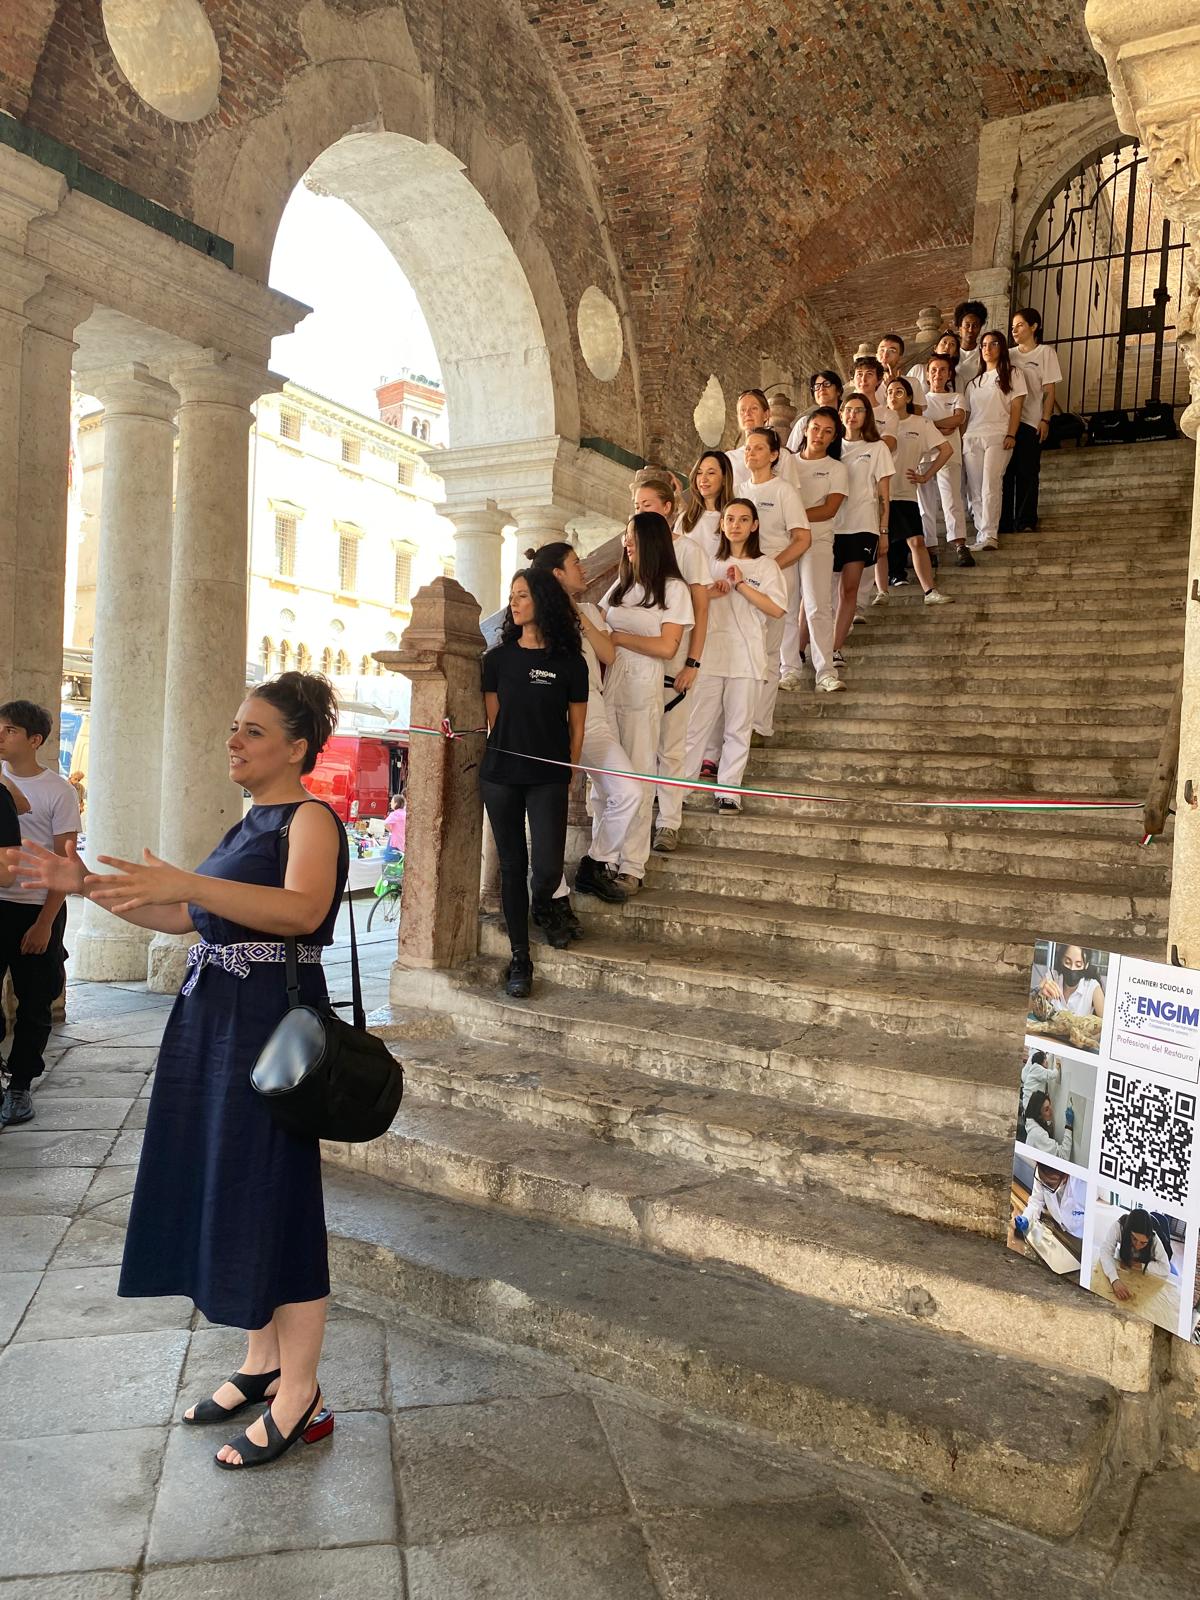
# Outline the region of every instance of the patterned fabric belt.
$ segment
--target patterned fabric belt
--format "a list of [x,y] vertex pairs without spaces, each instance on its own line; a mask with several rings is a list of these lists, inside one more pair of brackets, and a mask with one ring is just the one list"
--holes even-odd
[[[224,944],[211,943],[203,939],[189,947],[186,959],[188,968],[192,969],[180,992],[187,996],[193,991],[204,968],[209,965],[214,965],[241,979],[248,977],[253,963],[283,963],[286,959],[286,945],[282,942],[253,941]],[[322,957],[322,947],[297,944],[298,959],[301,963],[320,964]]]

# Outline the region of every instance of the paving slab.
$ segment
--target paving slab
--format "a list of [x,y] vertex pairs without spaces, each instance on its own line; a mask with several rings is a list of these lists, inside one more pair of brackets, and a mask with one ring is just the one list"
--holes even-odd
[[78,1218],[70,1224],[54,1256],[53,1265],[56,1269],[71,1269],[82,1267],[118,1266],[122,1260],[126,1230],[120,1223],[104,1220],[95,1214]]
[[1121,1560],[1110,1590],[1111,1600],[1177,1600],[1200,1593],[1200,1478],[1185,1467],[1159,1474],[1143,1482],[1123,1548]]
[[[3,1457],[5,1536],[0,1543],[0,1577],[134,1567],[140,1559],[145,1542],[166,1429],[146,1428],[71,1436],[21,1439],[6,1446]],[[62,1491],[68,1480],[72,1489],[69,1496]]]
[[12,1343],[0,1355],[0,1439],[16,1440],[29,1435],[76,1434],[164,1425],[171,1419],[189,1335],[185,1330]]
[[135,1171],[128,1167],[106,1166],[97,1171],[87,1190],[82,1209],[90,1213],[105,1202],[131,1195],[135,1179]]
[[[296,1550],[394,1542],[398,1531],[387,1418],[377,1413],[361,1412],[339,1417],[333,1436],[311,1447],[299,1444],[270,1471],[222,1472],[213,1460],[224,1439],[219,1428],[172,1428],[155,1506],[147,1556],[148,1567]],[[235,1422],[227,1437],[242,1430]]]
[[18,1334],[19,1340],[70,1338],[184,1328],[191,1326],[193,1303],[181,1297],[125,1299],[117,1298],[118,1267],[52,1269],[45,1273]]
[[59,1099],[93,1098],[102,1099],[124,1099],[139,1094],[142,1080],[149,1072],[149,1067],[126,1070],[110,1070],[106,1068],[72,1068],[64,1061],[58,1064],[40,1080],[35,1091],[39,1117],[45,1114],[49,1102]]
[[501,1345],[474,1347],[465,1341],[442,1338],[424,1329],[390,1326],[387,1331],[387,1356],[392,1406],[397,1410],[413,1407],[456,1405],[507,1397],[559,1394],[570,1387],[566,1377],[552,1367],[525,1363]]
[[143,1134],[141,1130],[119,1133],[107,1160],[108,1167],[136,1166],[140,1158],[143,1141]]
[[[579,1524],[501,1529],[431,1547],[408,1550],[409,1600],[663,1600],[648,1571],[642,1537],[629,1523],[614,1518]],[[744,1589],[738,1600],[750,1600],[750,1591]]]
[[114,1142],[113,1133],[39,1131],[35,1125],[5,1129],[0,1135],[0,1170],[60,1168],[92,1168],[102,1163]]
[[102,1572],[74,1574],[60,1573],[50,1577],[0,1580],[0,1600],[133,1600],[135,1577],[130,1573]]
[[56,1065],[56,1074],[47,1076],[47,1083],[63,1069],[70,1074],[92,1070],[124,1076],[130,1073],[145,1074],[153,1069],[158,1053],[155,1047],[132,1047],[127,1039],[122,1039],[109,1044],[97,1044],[74,1040]]
[[[347,1412],[383,1410],[384,1403],[385,1371],[385,1336],[383,1326],[372,1320],[339,1320],[330,1320],[321,1359],[320,1374],[322,1390],[327,1402],[340,1419]],[[193,1333],[184,1374],[178,1411],[211,1394],[238,1367],[246,1348],[246,1336],[241,1330],[208,1326]]]
[[34,1130],[39,1133],[68,1130],[115,1131],[120,1130],[136,1096],[82,1098],[43,1096],[39,1089],[36,1094]]
[[496,1400],[473,1405],[403,1412],[394,1419],[397,1465],[407,1539],[417,1543],[498,1526],[585,1518],[625,1511],[628,1502],[592,1404],[583,1394],[555,1397]]
[[42,1276],[38,1271],[0,1272],[0,1343],[11,1339],[37,1290]]
[[0,1217],[9,1218],[21,1215],[54,1214],[69,1217],[75,1213],[92,1181],[92,1173],[87,1167],[34,1169],[13,1167],[7,1170],[0,1168]]
[[45,1268],[69,1227],[68,1219],[59,1215],[35,1215],[5,1216],[3,1224],[3,1261],[6,1268],[13,1271],[28,1270],[40,1271]]
[[396,1547],[383,1545],[364,1548],[307,1551],[151,1570],[143,1580],[138,1600],[248,1600],[343,1600],[406,1600],[400,1551]]
[[139,1096],[134,1100],[129,1109],[122,1124],[122,1131],[144,1130],[147,1122],[149,1105],[148,1097]]

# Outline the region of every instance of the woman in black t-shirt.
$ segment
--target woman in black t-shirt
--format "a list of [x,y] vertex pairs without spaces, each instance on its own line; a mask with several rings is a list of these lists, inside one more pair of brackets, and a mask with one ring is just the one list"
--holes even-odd
[[[541,927],[549,934],[557,931],[561,913],[552,897],[563,875],[571,767],[580,760],[589,688],[577,614],[551,572],[530,568],[514,575],[500,643],[483,657],[483,683],[489,735],[481,771],[482,795],[496,843],[501,875],[501,903],[513,953],[505,984],[508,996],[525,999],[531,992],[533,970],[529,949],[529,898],[527,882],[531,853],[533,901]],[[525,846],[527,817],[532,851]]]

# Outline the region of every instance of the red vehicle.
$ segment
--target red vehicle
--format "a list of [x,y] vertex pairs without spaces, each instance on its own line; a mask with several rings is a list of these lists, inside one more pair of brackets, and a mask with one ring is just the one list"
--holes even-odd
[[407,734],[335,734],[329,739],[312,772],[302,780],[313,796],[328,803],[346,825],[363,818],[384,818],[390,811],[390,797],[404,789],[407,777],[408,747]]

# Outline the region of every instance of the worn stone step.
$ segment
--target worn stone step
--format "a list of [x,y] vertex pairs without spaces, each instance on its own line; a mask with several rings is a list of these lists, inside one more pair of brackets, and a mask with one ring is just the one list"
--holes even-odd
[[1106,623],[1098,642],[1096,617],[1075,618],[1070,612],[1052,620],[1023,617],[982,619],[969,596],[933,616],[915,584],[907,585],[917,592],[910,598],[907,591],[890,591],[901,596],[899,603],[880,608],[864,637],[896,643],[913,641],[915,629],[925,625],[939,629],[933,640],[942,651],[946,640],[968,635],[977,638],[982,622],[987,622],[986,646],[986,655],[1005,655],[1027,651],[1035,643],[1040,660],[1073,653],[1069,647],[1085,646],[1085,660],[1102,643],[1105,655],[1120,657],[1148,653],[1148,647],[1156,644],[1161,651],[1177,638],[1181,649],[1184,620],[1182,608],[1144,615],[1140,612],[1121,624]]
[[[1113,1314],[1111,1307],[1003,1249],[1003,1225],[990,1235],[966,1232],[916,1219],[902,1210],[846,1203],[846,1191],[806,1180],[783,1188],[731,1173],[705,1119],[716,1111],[698,1107],[691,1121],[700,1149],[715,1148],[712,1170],[654,1152],[663,1141],[656,1125],[687,1115],[654,1082],[530,1055],[517,1073],[494,1049],[397,1041],[415,1111],[369,1148],[334,1148],[332,1158],[352,1170],[454,1198],[487,1197],[507,1210],[582,1227],[680,1258],[746,1269],[781,1287],[855,1310],[913,1320],[999,1351],[1086,1374],[1138,1393],[1149,1388],[1154,1328]],[[1028,1337],[1031,1313],[1045,1332],[1031,1351]]]
[[[797,706],[791,693],[784,694],[776,711],[776,741],[790,749],[853,750],[925,750],[932,739],[940,752],[958,751],[1051,756],[1059,752],[1096,757],[1107,755],[1140,760],[1157,757],[1162,737],[1144,722],[1123,725],[1091,723],[1059,730],[1050,722],[1032,724],[1015,716],[1011,719],[962,723],[951,720],[953,713],[940,717],[931,729],[923,718],[893,714],[888,716],[840,715],[840,705],[819,719],[812,717],[806,702]],[[845,705],[850,706],[853,697],[845,696]]]
[[[1008,944],[1012,930],[1032,926],[1040,915],[1050,927],[1075,927],[1083,934],[1142,939],[1164,936],[1169,901],[1160,884],[1141,893],[1106,891],[1095,883],[1081,885],[1073,876],[1001,877],[982,870],[932,869],[916,872],[890,864],[866,864],[793,855],[791,859],[741,843],[723,844],[719,853],[691,848],[650,856],[646,881],[649,889],[720,899],[747,901],[786,906],[801,917],[845,910],[867,917],[910,919],[918,927],[931,920],[970,927],[995,926],[997,938]],[[619,917],[648,899],[645,891],[617,910]],[[884,927],[865,921],[863,931],[889,937]]]
[[[1012,1038],[1018,1051],[1027,997],[1027,978],[1013,967],[1000,976],[946,972],[931,983],[928,963],[923,971],[861,968],[838,957],[812,954],[798,964],[771,960],[743,934],[714,950],[712,943],[641,943],[632,938],[632,928],[622,937],[590,937],[563,953],[539,944],[535,954],[535,969],[555,982],[586,990],[657,1002],[710,1008],[738,1016],[748,1013],[828,1026],[861,1025],[886,1035],[988,1041]],[[498,985],[509,943],[497,921],[481,921],[481,950],[496,959],[495,980]]]
[[[844,650],[848,665],[843,675],[851,691],[870,691],[874,703],[885,709],[894,693],[901,704],[912,687],[938,686],[944,704],[979,695],[990,700],[1010,694],[1023,698],[1041,697],[1044,715],[1056,715],[1063,697],[1077,698],[1088,704],[1103,702],[1122,694],[1136,695],[1144,690],[1160,703],[1173,692],[1182,657],[1174,656],[1168,664],[1109,664],[1088,668],[1066,658],[1040,665],[1034,660],[974,658],[968,650],[943,657],[920,657],[898,666],[890,660],[890,647],[871,648],[868,632],[855,629]],[[1155,727],[1165,723],[1165,712],[1154,706]]]
[[496,964],[484,958],[452,973],[399,969],[392,980],[393,1006],[373,1017],[372,1026],[386,1037],[412,1037],[420,1017],[428,1032],[431,1017],[441,1019],[440,1038],[456,1025],[466,1036],[507,1049],[514,1064],[523,1062],[531,1049],[620,1071],[635,1069],[647,1078],[907,1121],[926,1121],[933,1107],[940,1125],[1010,1139],[1014,1128],[1014,1058],[1008,1039],[985,1042],[913,1040],[847,1024],[832,1028],[743,1012],[732,1029],[726,1013],[571,988],[549,982],[540,963],[533,997],[519,1003],[508,998],[496,982]]
[[[1053,667],[1068,666],[1080,675],[1090,674],[1092,667],[1101,669],[1116,659],[1126,666],[1178,669],[1182,648],[1182,616],[1160,629],[1147,629],[1138,635],[1115,637],[1111,644],[1093,628],[1079,638],[1060,637],[1056,629],[1032,639],[1029,630],[1017,627],[1006,629],[992,628],[974,640],[972,651],[976,667],[1006,663],[1028,663],[1032,657]],[[864,629],[864,641],[886,639],[888,662],[898,668],[918,657],[936,659],[939,653],[962,645],[948,611],[928,609],[922,602],[906,626],[884,620],[872,633]],[[947,624],[943,640],[933,631]],[[1177,648],[1174,634],[1180,635]]]
[[346,1288],[392,1297],[413,1310],[494,1338],[566,1357],[589,1374],[633,1386],[657,1398],[760,1429],[777,1440],[908,1475],[924,1487],[981,1511],[1018,1520],[1039,1531],[1064,1537],[1080,1525],[1118,1426],[1118,1392],[1100,1380],[1055,1372],[1015,1357],[996,1382],[996,1354],[936,1330],[855,1312],[727,1270],[698,1267],[567,1229],[330,1170],[325,1191],[334,1282]]
[[989,798],[1019,799],[1024,795],[1045,799],[1078,797],[1131,801],[1144,799],[1154,765],[1152,759],[1117,756],[1089,757],[1073,753],[1053,756],[956,752],[930,748],[923,752],[856,750],[790,750],[781,741],[752,751],[742,784],[750,788],[782,787],[791,792],[812,793],[813,787],[839,790],[844,794],[856,786],[925,785],[926,799],[960,799],[985,787],[994,791]]
[[[882,783],[856,793],[853,786],[818,783],[800,785],[789,783],[782,786],[820,799],[774,799],[753,795],[745,797],[742,815],[791,819],[800,830],[811,821],[849,821],[870,824],[912,820],[929,827],[977,832],[1041,832],[1054,825],[1062,827],[1068,849],[1077,838],[1104,838],[1138,845],[1141,839],[1142,811],[1136,787],[1127,805],[1109,805],[1106,797],[1096,797],[1064,796],[1085,802],[1080,808],[1068,810],[1041,810],[1032,801],[1049,797],[1025,797],[1032,809],[997,810],[996,795],[964,786],[932,796],[925,785]],[[712,814],[708,796],[690,792],[684,808]],[[1018,807],[1024,797],[1013,796]]]
[[[1047,694],[970,693],[949,704],[937,673],[892,686],[884,697],[810,695],[806,692],[811,680],[811,669],[805,675],[805,688],[778,696],[775,719],[790,726],[794,721],[806,725],[816,721],[869,721],[885,716],[898,722],[902,708],[915,710],[926,723],[995,727],[1011,719],[1031,727],[1048,714]],[[1174,685],[1167,684],[1158,691],[1129,689],[1123,696],[1112,692],[1105,700],[1072,706],[1070,735],[1079,728],[1124,730],[1129,725],[1149,724],[1158,736],[1160,723],[1165,727]]]
[[[1064,591],[1024,595],[976,590],[970,573],[965,573],[961,581],[947,569],[939,569],[937,584],[955,597],[955,611],[943,614],[943,620],[957,624],[966,616],[974,622],[1007,626],[1020,623],[1041,627],[1064,620],[1081,621],[1090,619],[1116,635],[1123,633],[1125,623],[1113,621],[1111,599],[1081,600]],[[1173,578],[1162,581],[1157,589],[1146,590],[1139,587],[1137,622],[1143,624],[1162,618],[1167,621],[1181,615],[1184,601],[1179,581]],[[871,608],[867,624],[873,627],[888,621],[896,609],[904,614],[924,606],[919,592],[910,599],[907,590],[891,590],[886,608]],[[908,590],[919,588],[910,582]]]

